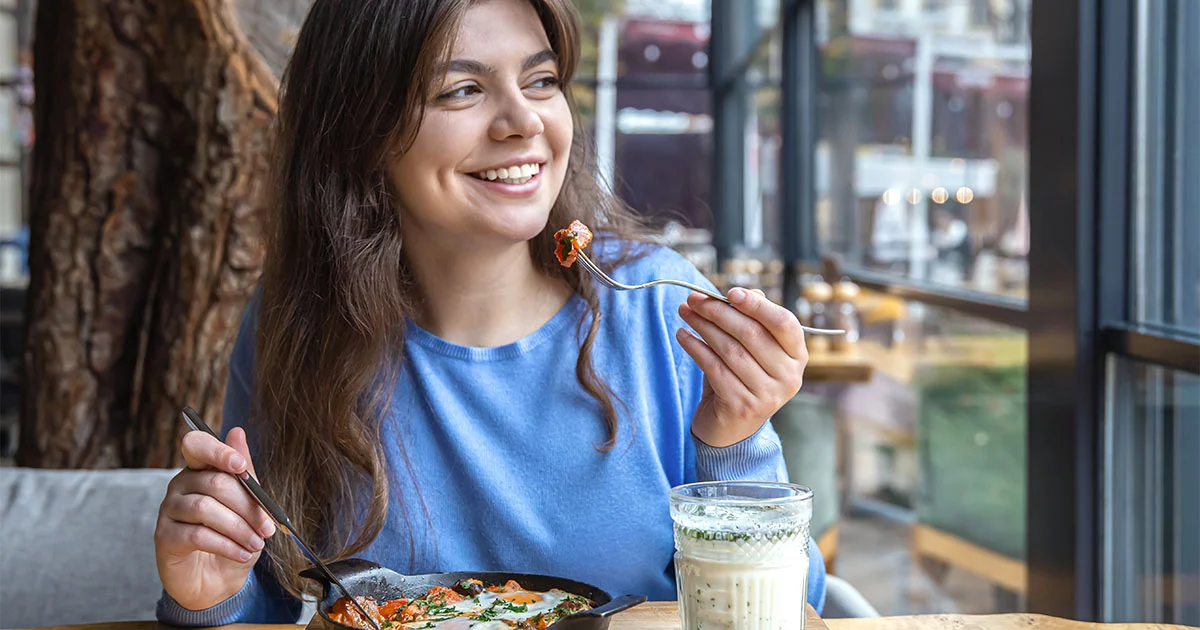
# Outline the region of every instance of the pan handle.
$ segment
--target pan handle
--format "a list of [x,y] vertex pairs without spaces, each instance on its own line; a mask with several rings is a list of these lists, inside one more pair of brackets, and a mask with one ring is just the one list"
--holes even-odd
[[613,598],[607,603],[592,609],[575,613],[561,619],[550,626],[547,630],[564,630],[577,625],[581,627],[591,627],[595,620],[605,618],[643,603],[647,600],[647,596],[627,594]]
[[[393,581],[402,580],[403,576],[379,564],[358,558],[351,558],[328,563],[328,568],[331,573],[344,583],[351,578],[366,575],[376,575],[385,574]],[[300,572],[300,576],[314,580],[320,583],[327,590],[331,585],[327,576],[318,568],[314,566]]]

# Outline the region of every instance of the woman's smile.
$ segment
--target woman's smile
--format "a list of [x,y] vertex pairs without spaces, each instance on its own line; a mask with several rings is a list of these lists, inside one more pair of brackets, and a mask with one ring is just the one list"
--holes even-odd
[[508,161],[503,164],[469,173],[469,177],[486,190],[507,197],[529,197],[537,192],[541,184],[542,179],[541,175],[545,166],[545,161],[537,158],[523,158]]

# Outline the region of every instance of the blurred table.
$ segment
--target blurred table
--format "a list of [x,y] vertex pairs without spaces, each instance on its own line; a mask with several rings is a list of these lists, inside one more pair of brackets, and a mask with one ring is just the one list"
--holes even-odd
[[805,369],[804,383],[822,383],[847,384],[864,383],[870,381],[874,371],[873,360],[855,343],[843,352],[836,352],[826,349],[810,349],[809,361]]

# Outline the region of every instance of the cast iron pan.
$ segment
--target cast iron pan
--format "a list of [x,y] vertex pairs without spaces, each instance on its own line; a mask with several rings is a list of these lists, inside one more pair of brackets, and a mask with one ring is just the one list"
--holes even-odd
[[[485,586],[503,585],[507,580],[514,580],[529,591],[546,591],[556,588],[588,599],[596,606],[592,609],[568,615],[549,626],[546,630],[607,630],[611,615],[645,602],[647,598],[641,595],[623,595],[615,597],[595,586],[563,578],[542,575],[495,572],[455,572],[414,575],[403,575],[369,561],[358,559],[348,559],[328,564],[330,570],[355,596],[369,596],[379,603],[399,598],[413,598],[423,595],[434,586],[452,587],[457,582],[472,578],[481,580]],[[301,572],[301,576],[318,581],[322,587],[322,598],[318,605],[318,614],[333,628],[351,628],[330,620],[327,614],[341,594],[316,567]]]

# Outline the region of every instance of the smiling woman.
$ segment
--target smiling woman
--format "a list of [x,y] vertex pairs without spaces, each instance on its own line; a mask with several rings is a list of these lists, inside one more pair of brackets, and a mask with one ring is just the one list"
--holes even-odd
[[[629,283],[662,274],[712,288],[693,266],[669,250],[647,244],[636,216],[600,187],[591,153],[576,128],[569,88],[579,49],[575,9],[569,0],[317,0],[305,22],[282,84],[273,158],[268,250],[261,289],[248,308],[231,359],[223,426],[225,441],[193,431],[182,440],[188,467],[175,478],[160,510],[155,550],[164,587],[159,619],[182,626],[296,619],[301,593],[317,586],[298,576],[308,563],[229,474],[263,470],[262,484],[292,518],[294,531],[327,559],[355,556],[411,573],[500,570],[558,576],[664,600],[675,598],[668,492],[672,486],[706,479],[786,480],[779,442],[767,419],[799,390],[807,355],[797,319],[756,293],[733,289],[729,305],[668,286],[623,295],[600,289],[580,267],[563,267],[555,257],[555,230],[575,219],[597,230],[590,257]],[[819,608],[823,597],[822,562],[814,555],[809,600]]]

